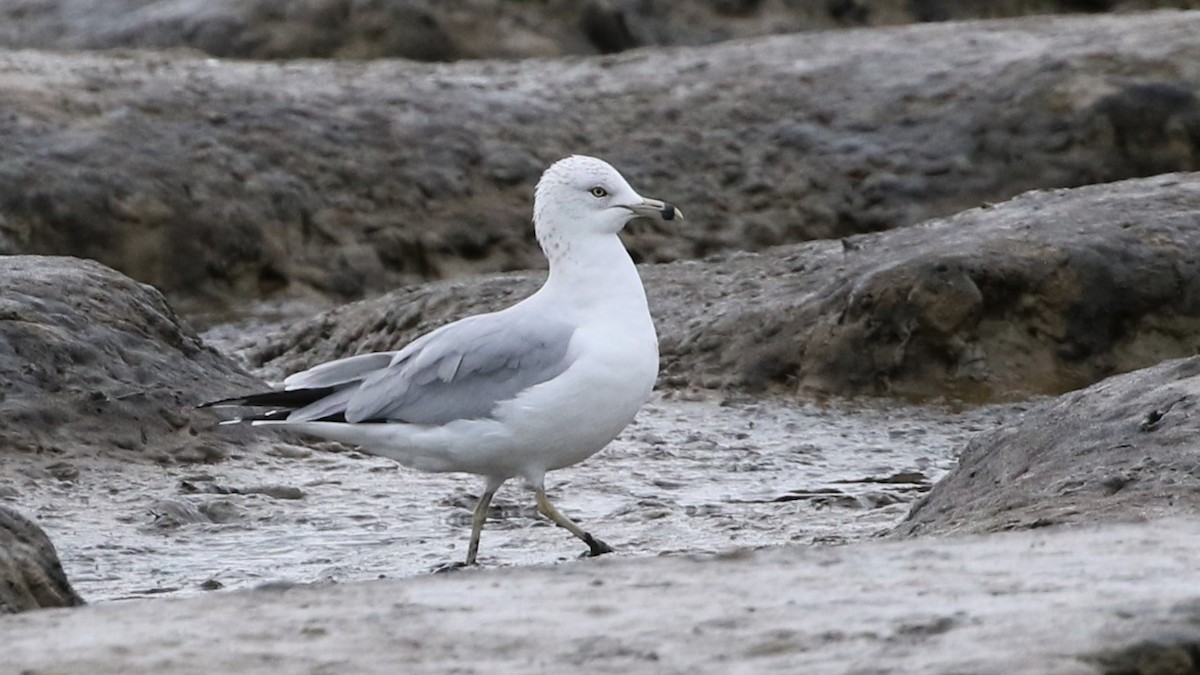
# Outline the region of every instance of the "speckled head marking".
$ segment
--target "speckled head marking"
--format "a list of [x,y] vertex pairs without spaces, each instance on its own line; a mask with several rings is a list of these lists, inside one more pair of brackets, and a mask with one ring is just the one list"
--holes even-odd
[[538,240],[546,254],[552,258],[569,248],[570,241],[579,237],[616,234],[635,216],[649,216],[669,221],[682,216],[673,205],[640,196],[610,164],[593,157],[574,155],[555,162],[544,172],[535,189],[534,222]]

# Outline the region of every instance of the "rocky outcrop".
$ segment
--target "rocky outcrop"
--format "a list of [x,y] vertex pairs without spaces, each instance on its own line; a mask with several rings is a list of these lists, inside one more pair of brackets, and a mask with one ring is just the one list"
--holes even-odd
[[52,543],[39,526],[8,507],[0,505],[0,614],[21,612],[40,608],[77,606],[85,603],[73,589],[67,579]]
[[[760,254],[735,254],[704,261],[642,267],[642,272],[659,329],[663,366],[662,385],[713,387],[790,392],[801,390],[842,395],[887,394],[921,399],[947,397],[976,401],[1020,399],[1031,394],[1059,394],[1110,376],[1197,351],[1200,332],[1200,271],[1194,251],[1200,250],[1200,174],[1180,174],[1072,189],[1028,193],[1008,202],[908,228],[828,242],[777,248]],[[250,339],[242,346],[251,364],[275,378],[321,361],[366,351],[395,349],[427,330],[464,315],[505,306],[532,292],[542,276],[528,273],[408,288],[335,310],[261,340]]]
[[1200,167],[1200,62],[1194,37],[1200,30],[1200,13],[1163,13],[1114,17],[1053,18],[778,36],[696,49],[644,50],[612,57],[429,65],[408,62],[263,64],[147,54],[0,54],[0,90],[7,114],[0,116],[0,252],[67,254],[93,258],[162,289],[184,312],[267,296],[349,298],[390,290],[403,283],[542,265],[529,225],[531,189],[545,165],[570,152],[609,158],[641,191],[677,202],[690,218],[680,230],[634,231],[630,246],[641,261],[668,261],[899,227],[1040,187],[1067,186]]
[[[224,672],[252,675],[312,671],[390,673],[402,662],[406,673],[527,672],[532,661],[545,672],[568,672],[587,664],[601,672],[709,673],[743,669],[747,672],[930,674],[1064,673],[1098,675],[1195,672],[1200,645],[1199,540],[1195,518],[1154,521],[1150,525],[1025,532],[955,540],[876,541],[829,547],[783,546],[711,556],[612,557],[580,563],[483,570],[410,579],[271,587],[175,600],[99,604],[67,613],[34,613],[0,619],[6,638],[5,663],[16,672],[81,672],[167,675]],[[196,644],[221,645],[197,660]]]
[[49,456],[106,453],[128,458],[142,457],[158,461],[212,461],[221,458],[240,437],[236,430],[217,436],[208,433],[218,419],[207,411],[194,410],[195,404],[218,397],[233,389],[255,386],[256,381],[223,356],[203,344],[194,332],[179,320],[159,292],[93,262],[67,258],[20,256],[0,258],[0,429],[0,453],[41,453]]
[[1195,513],[1200,506],[1200,414],[1200,356],[1165,363],[1111,379],[1033,407],[1019,420],[973,438],[964,449],[958,465],[919,502],[894,532],[899,535],[978,533],[1064,524],[1143,520],[1168,514]]
[[[767,372],[794,364],[801,386],[837,393],[887,392],[918,397],[947,395],[968,400],[1013,399],[1033,394],[1056,394],[1169,358],[1195,353],[1200,340],[1200,271],[1195,254],[1200,242],[1200,173],[1092,186],[1066,191],[1030,193],[992,208],[982,208],[887,235],[843,241],[845,266],[834,283],[821,289],[816,318],[802,351],[787,343],[803,314],[775,324],[765,323],[759,363]],[[735,362],[752,385],[756,373]]]
[[1052,13],[1120,11],[1168,7],[1196,7],[1192,0],[999,0],[990,2],[931,0],[836,0],[820,3],[743,0],[612,0],[517,2],[498,0],[102,0],[8,0],[0,8],[0,47],[54,49],[170,48],[191,47],[219,57],[270,59],[289,58],[364,58],[397,57],[434,61],[464,58],[513,58],[608,53],[649,45],[696,45],[749,36],[846,27]]

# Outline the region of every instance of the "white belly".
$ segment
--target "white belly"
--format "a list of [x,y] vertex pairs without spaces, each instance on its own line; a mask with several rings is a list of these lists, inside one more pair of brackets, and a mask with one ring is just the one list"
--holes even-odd
[[530,389],[498,407],[496,418],[512,430],[514,444],[504,463],[509,464],[513,474],[536,480],[542,473],[577,463],[598,452],[616,437],[633,419],[650,394],[657,376],[658,364],[657,342],[651,325],[648,330],[614,332],[581,328],[573,338],[571,350],[583,355],[559,377]]

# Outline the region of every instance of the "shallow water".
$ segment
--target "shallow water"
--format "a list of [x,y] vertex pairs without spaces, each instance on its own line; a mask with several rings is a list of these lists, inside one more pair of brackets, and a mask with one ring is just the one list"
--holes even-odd
[[[91,601],[157,594],[193,594],[213,589],[250,587],[270,582],[301,583],[421,575],[464,556],[479,479],[470,476],[420,474],[385,459],[297,443],[274,442],[248,447],[245,453],[217,465],[162,466],[103,457],[73,460],[65,473],[58,458],[19,456],[0,483],[3,500],[37,519],[51,537],[77,590]],[[775,400],[676,400],[658,397],[644,408],[637,421],[604,451],[580,465],[549,474],[546,487],[557,506],[625,556],[706,554],[742,547],[846,542],[878,535],[903,518],[911,503],[948,470],[966,438],[1018,414],[1019,406],[951,410],[874,402],[867,404],[840,402],[826,407]],[[585,546],[535,514],[531,490],[512,480],[499,493],[484,531],[479,562],[488,568],[573,561]]]

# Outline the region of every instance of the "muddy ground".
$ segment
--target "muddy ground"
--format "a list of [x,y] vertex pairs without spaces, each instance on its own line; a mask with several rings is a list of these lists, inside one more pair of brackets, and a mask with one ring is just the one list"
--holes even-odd
[[[463,557],[479,480],[468,476],[420,474],[383,459],[335,449],[276,442],[257,444],[217,465],[160,465],[101,456],[74,461],[65,476],[59,459],[28,455],[7,456],[0,495],[35,518],[50,535],[77,590],[92,602],[146,595],[194,595],[213,588],[249,588],[272,582],[306,583],[420,576]],[[1012,407],[955,410],[843,402],[823,406],[744,399],[683,400],[659,397],[611,447],[583,464],[549,475],[550,496],[626,558],[712,553],[785,544],[837,544],[879,536],[902,518],[913,502],[952,466],[956,449],[973,433],[994,428],[1015,414]],[[515,481],[498,493],[483,539],[480,561],[487,569],[573,561],[583,546],[536,515],[531,492]]]

